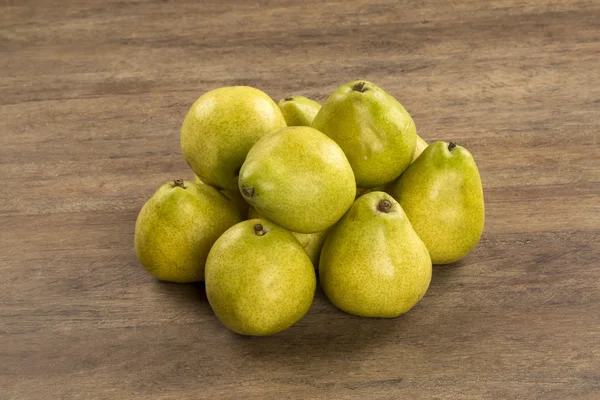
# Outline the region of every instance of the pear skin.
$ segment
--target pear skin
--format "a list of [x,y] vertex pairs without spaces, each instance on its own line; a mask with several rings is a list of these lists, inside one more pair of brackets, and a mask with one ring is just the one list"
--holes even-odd
[[375,191],[384,191],[384,187],[386,186],[379,186],[381,187],[369,188],[357,188],[356,193],[356,198],[360,197],[365,194]]
[[419,136],[417,134],[417,140],[415,150],[412,161],[413,163],[424,150],[428,145],[426,141]]
[[[306,234],[289,231],[295,237],[305,250],[315,268],[318,269],[319,258],[322,247],[328,234],[328,230],[319,232]],[[248,219],[262,218],[254,207],[250,207],[248,211]]]
[[356,192],[354,176],[350,165],[344,153],[336,143],[324,134],[310,127],[288,127],[263,136],[251,149],[240,171],[239,180],[240,190],[246,201],[256,208],[260,215],[291,231],[301,233],[314,233],[323,231],[338,221],[352,204]]
[[209,302],[219,320],[228,328],[237,333],[245,335],[262,336],[275,334],[290,327],[306,314],[312,302],[316,286],[316,278],[314,269],[310,260],[302,247],[290,232],[267,220],[261,219],[252,219],[238,224],[229,229],[217,240],[210,251],[206,265],[206,291]]
[[210,248],[220,235],[240,220],[239,213],[227,198],[215,188],[181,180],[177,180],[161,186],[142,208],[136,220],[134,246],[137,257],[148,272],[159,280],[182,283],[200,281],[204,280],[205,263]]
[[351,314],[367,317],[393,318],[408,311],[423,297],[429,286],[432,272],[431,260],[427,249],[415,232],[401,207],[391,196],[384,192],[372,192],[359,197],[348,212],[334,227],[328,236],[321,253],[319,270],[320,282],[325,293],[331,302],[340,309]]
[[238,172],[249,150],[260,137],[272,131],[286,126],[285,120],[277,104],[265,93],[255,88],[244,86],[235,86],[216,89],[203,94],[191,107],[184,120],[181,131],[181,147],[184,158],[198,177],[205,183],[220,189],[237,190],[237,178]]
[[279,101],[278,105],[283,115],[288,126],[311,126],[313,120],[321,107],[319,103],[303,96],[289,96]]
[[455,144],[438,141],[429,145],[401,177],[388,187],[388,192],[401,204],[418,235],[427,246],[434,264],[446,264],[458,261],[471,252],[477,244],[482,234],[484,226],[484,200],[481,180],[478,169],[472,156],[468,150]]
[[344,151],[353,169],[358,187],[365,188],[372,188],[384,185],[394,180],[406,169],[412,160],[416,144],[416,128],[412,117],[398,101],[375,84],[361,80],[343,85],[331,94],[323,105],[313,121],[312,127],[332,138]]
[[[221,190],[225,197],[231,201],[239,212],[241,219],[246,219],[247,215],[248,215],[249,205],[245,200],[237,188],[234,190]],[[195,176],[194,182],[198,184],[203,184],[202,180],[197,176]]]

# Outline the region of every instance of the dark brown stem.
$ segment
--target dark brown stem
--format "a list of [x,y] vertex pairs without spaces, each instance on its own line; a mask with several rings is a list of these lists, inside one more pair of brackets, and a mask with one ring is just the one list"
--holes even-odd
[[186,189],[186,186],[184,184],[184,180],[182,179],[176,179],[173,184],[173,188],[178,187],[182,187],[180,188]]
[[290,96],[283,99],[286,101],[291,101],[294,99],[292,98],[294,97]]
[[244,196],[249,198],[253,197],[254,193],[254,189],[253,187],[249,187],[245,186],[241,188],[241,191]]
[[362,82],[359,82],[352,87],[352,90],[355,91],[361,92],[361,93],[366,91],[366,89],[364,89],[365,83],[365,82],[360,81]]
[[456,143],[452,142],[450,142],[448,146],[448,150],[451,151],[457,146]]
[[263,236],[266,232],[262,224],[256,224],[254,227],[254,231],[257,236]]
[[392,205],[392,204],[389,200],[385,199],[383,199],[378,203],[378,207],[377,208],[380,212],[389,213],[391,209]]

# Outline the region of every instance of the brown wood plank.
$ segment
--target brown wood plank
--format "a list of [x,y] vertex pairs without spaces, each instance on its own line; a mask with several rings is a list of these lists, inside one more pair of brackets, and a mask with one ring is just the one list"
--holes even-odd
[[[0,399],[201,398],[376,398],[491,398],[595,399],[600,396],[600,64],[600,7],[599,1],[524,0],[466,1],[260,1],[6,1],[0,7]],[[142,204],[164,180],[192,176],[179,150],[179,128],[189,105],[202,93],[215,87],[237,84],[256,85],[276,99],[295,93],[323,101],[336,86],[359,77],[374,81],[396,96],[414,116],[419,133],[427,140],[453,140],[469,148],[479,164],[486,197],[486,230],[477,250],[456,265],[435,268],[432,284],[425,298],[410,313],[393,320],[358,319],[336,310],[319,290],[309,314],[290,330],[269,338],[244,338],[227,331],[213,315],[200,284],[181,285],[157,283],[141,268],[132,250],[134,221]]]

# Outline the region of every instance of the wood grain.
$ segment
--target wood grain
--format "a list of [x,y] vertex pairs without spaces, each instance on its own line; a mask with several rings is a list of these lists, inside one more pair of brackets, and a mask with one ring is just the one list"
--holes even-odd
[[[336,398],[598,399],[600,390],[600,3],[596,1],[524,0],[464,1],[251,1],[4,1],[0,5],[0,399],[39,399]],[[203,91],[238,83],[259,87],[276,99],[296,93],[322,100],[338,85],[357,78],[372,80],[397,97],[413,115],[419,132],[426,140],[452,140],[472,150],[484,181],[487,213],[485,234],[476,250],[459,264],[435,268],[431,288],[421,303],[408,314],[393,320],[359,319],[336,310],[319,291],[309,314],[290,330],[270,338],[244,338],[228,332],[213,316],[201,286],[157,283],[139,266],[132,249],[134,222],[141,205],[163,181],[191,175],[179,152],[179,128],[189,106]]]

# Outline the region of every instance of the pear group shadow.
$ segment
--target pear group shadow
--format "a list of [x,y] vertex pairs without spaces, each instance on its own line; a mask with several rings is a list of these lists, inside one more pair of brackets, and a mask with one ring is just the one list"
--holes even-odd
[[326,297],[322,290],[318,285],[312,305],[307,314],[292,327],[275,335],[263,337],[254,337],[237,334],[223,326],[213,312],[206,296],[204,283],[180,284],[165,282],[156,282],[157,290],[171,298],[183,307],[195,307],[202,316],[211,315],[203,322],[211,325],[206,328],[218,333],[225,341],[224,345],[233,347],[234,351],[254,358],[267,360],[271,358],[282,359],[276,355],[299,356],[306,358],[335,357],[335,354],[364,351],[371,347],[378,347],[392,335],[401,334],[404,315],[391,319],[363,318],[351,315],[337,309]]
[[277,355],[284,355],[308,359],[323,358],[329,359],[336,358],[337,354],[366,352],[370,347],[379,347],[391,337],[401,332],[404,316],[393,319],[363,318],[348,314],[336,308],[327,298],[321,288],[317,287],[314,300],[310,310],[304,317],[293,326],[287,330],[272,336],[264,337],[252,337],[239,335],[232,333],[230,343],[244,353],[251,354],[256,358],[266,360]]
[[183,308],[193,307],[202,313],[209,312],[213,314],[206,295],[204,282],[190,283],[183,284],[156,280],[155,283],[155,290],[168,298]]
[[443,283],[444,279],[453,275],[467,264],[464,259],[450,264],[434,264],[432,267],[432,279],[431,284],[438,283]]
[[[164,282],[158,282],[159,290],[167,295],[177,297],[177,302],[183,303],[185,307],[194,307],[202,316],[211,315],[202,322],[209,325],[206,329],[217,333],[221,340],[221,345],[229,347],[233,352],[263,363],[275,363],[279,367],[289,369],[303,368],[304,362],[295,362],[285,363],[281,360],[299,359],[308,362],[321,360],[327,362],[347,359],[349,353],[359,357],[376,349],[385,347],[391,342],[419,345],[419,341],[415,339],[415,320],[421,320],[427,312],[427,307],[421,303],[416,305],[410,312],[391,319],[371,318],[363,318],[348,314],[336,308],[327,298],[318,284],[312,306],[306,315],[292,327],[275,335],[263,337],[246,336],[234,333],[222,325],[212,310],[206,296],[204,283],[184,284],[175,284]],[[463,261],[452,264],[433,266],[432,282],[427,296],[437,297],[444,286],[444,280],[451,279],[457,270],[463,266]]]

